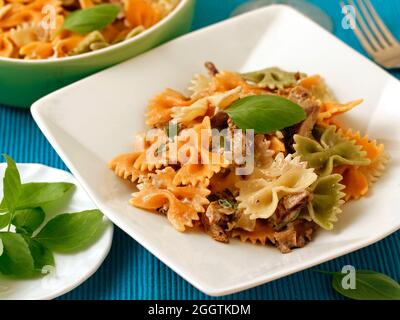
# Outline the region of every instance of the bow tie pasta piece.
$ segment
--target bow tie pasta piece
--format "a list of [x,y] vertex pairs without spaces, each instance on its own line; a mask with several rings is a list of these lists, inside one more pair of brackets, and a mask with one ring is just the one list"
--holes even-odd
[[208,90],[211,83],[211,78],[207,76],[199,74],[196,74],[192,79],[190,82],[188,89],[191,95],[190,96],[191,99],[196,100],[203,97],[208,95]]
[[196,118],[204,117],[208,112],[209,108],[213,108],[215,114],[217,110],[225,109],[240,98],[241,86],[223,93],[219,93],[211,96],[202,98],[196,101],[189,106],[176,106],[171,109],[172,121],[186,126],[190,126]]
[[296,152],[295,155],[300,156],[302,161],[306,161],[310,167],[315,168],[322,175],[329,175],[332,171],[334,167],[342,165],[350,165],[365,166],[370,164],[370,161],[367,157],[366,153],[361,146],[356,144],[354,140],[350,140],[335,132],[337,127],[331,126],[326,128],[318,128],[318,132],[319,138],[310,138],[297,135],[294,136],[295,145],[293,146]]
[[271,225],[267,221],[257,220],[253,231],[248,231],[241,229],[236,229],[232,230],[232,238],[239,238],[243,242],[250,242],[253,244],[259,243],[263,245],[266,245],[268,241],[274,242],[274,236],[275,232]]
[[0,32],[0,57],[10,57],[12,56],[14,51],[14,47],[13,43],[10,39],[8,35],[2,34]]
[[186,227],[193,227],[193,220],[199,220],[198,214],[193,207],[178,200],[171,191],[154,188],[146,188],[137,193],[134,193],[130,202],[133,206],[144,209],[151,210],[157,210],[161,208],[166,211],[167,217],[176,230],[181,232],[185,231]]
[[189,163],[184,165],[178,170],[176,175],[174,179],[174,184],[177,185],[191,185],[195,186],[199,183],[205,186],[209,186],[210,179],[214,174],[220,172],[222,166],[218,164],[191,164]]
[[19,54],[25,58],[26,59],[45,59],[50,57],[54,55],[54,50],[52,45],[53,44],[44,42],[36,41],[37,42],[32,42],[20,48]]
[[249,84],[237,73],[229,71],[222,71],[224,72],[217,73],[212,79],[209,87],[208,94],[212,95],[218,92],[225,92],[236,88],[241,87],[244,95],[251,95],[249,94],[256,95],[265,94],[269,91],[264,90],[266,89],[256,87]]
[[169,122],[172,118],[172,108],[178,106],[187,106],[192,105],[193,101],[187,98],[180,93],[174,90],[170,89],[166,89],[161,93],[156,96],[150,101],[146,115],[146,124],[151,127],[159,127],[164,125]]
[[134,206],[145,209],[152,210],[160,210],[166,213],[169,220],[178,231],[185,231],[185,227],[193,227],[193,220],[199,220],[198,213],[205,211],[204,206],[209,204],[207,197],[211,192],[204,187],[200,186],[196,187],[188,186],[178,187],[173,185],[172,181],[175,174],[175,170],[169,167],[162,170],[157,170],[155,174],[151,174],[146,178],[145,182],[137,187],[141,190],[133,194],[130,203]]
[[345,104],[341,104],[337,102],[334,102],[330,101],[322,103],[320,111],[317,122],[319,124],[326,126],[334,123],[335,117],[336,117],[346,112],[351,110],[362,103],[364,101],[361,99],[353,101],[352,101]]
[[288,72],[276,67],[271,67],[273,68],[269,68],[257,71],[242,74],[243,78],[256,84],[261,88],[267,88],[273,90],[282,89],[295,86],[300,79],[306,77],[306,74],[297,72]]
[[337,167],[332,171],[335,173],[340,174],[343,178],[341,182],[345,187],[343,191],[345,194],[344,200],[347,201],[354,199],[356,200],[363,196],[367,194],[369,187],[368,181],[366,177],[360,169],[364,167],[344,165],[346,166],[341,166]]
[[363,173],[367,180],[369,185],[375,182],[383,173],[390,158],[386,152],[383,144],[378,143],[376,140],[370,140],[368,135],[362,136],[359,131],[354,132],[353,130],[349,129],[345,130],[341,129],[337,132],[345,137],[356,142],[356,144],[361,146],[367,157],[370,161],[370,165],[359,167],[359,171]]
[[313,221],[324,229],[329,230],[333,229],[333,222],[337,222],[337,215],[342,211],[340,207],[344,203],[343,198],[345,194],[341,191],[345,188],[340,182],[342,180],[342,176],[338,174],[334,174],[319,178],[311,188],[313,194],[312,201],[308,205],[308,212]]
[[366,152],[366,157],[370,160],[370,164],[365,166],[352,166],[348,165],[340,166],[334,169],[334,172],[342,175],[343,177],[342,183],[345,187],[344,191],[346,195],[344,200],[358,199],[367,193],[371,184],[375,182],[382,174],[385,169],[389,158],[384,149],[384,144],[379,144],[374,140],[369,139],[368,135],[361,136],[360,132],[354,132],[350,129],[346,130],[340,129],[338,133],[347,138],[355,141],[356,144],[362,147],[362,150]]
[[336,99],[334,95],[328,87],[322,77],[318,75],[312,75],[314,76],[310,76],[303,79],[299,82],[300,86],[301,86],[307,89],[311,92],[312,96],[324,103],[325,102],[332,101],[330,102],[336,101]]
[[130,179],[129,180],[133,182],[137,181],[141,175],[149,173],[135,168],[134,165],[139,156],[143,153],[139,152],[135,152],[133,153],[122,154],[111,160],[109,164],[109,168],[113,170],[117,176],[126,180]]
[[239,196],[236,198],[239,202],[239,208],[244,209],[244,213],[250,216],[251,219],[261,218],[266,219],[272,216],[277,208],[280,199],[285,196],[290,194],[302,192],[316,181],[317,177],[313,169],[307,169],[305,164],[300,162],[299,159],[293,159],[290,154],[285,158],[283,154],[278,154],[270,168],[263,170],[257,170],[247,179],[236,184],[239,189]]
[[125,14],[125,18],[127,22],[130,27],[135,27],[141,25],[147,28],[155,24],[162,18],[161,14],[157,8],[152,1],[148,0],[126,0],[124,3]]
[[176,174],[175,170],[171,167],[167,167],[161,170],[156,170],[156,173],[150,173],[138,186],[138,190],[143,190],[149,187],[154,187],[160,189],[166,189],[172,192],[177,198],[186,203],[190,203],[194,209],[198,212],[204,212],[204,206],[209,203],[207,196],[211,193],[206,187],[202,185],[192,186],[176,186],[174,183],[174,178]]

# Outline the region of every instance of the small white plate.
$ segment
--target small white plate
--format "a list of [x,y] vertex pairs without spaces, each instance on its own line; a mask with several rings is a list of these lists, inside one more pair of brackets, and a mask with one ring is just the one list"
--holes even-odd
[[[109,252],[112,242],[113,226],[111,223],[103,235],[94,245],[83,251],[73,254],[55,254],[55,261],[56,265],[55,270],[48,275],[42,278],[31,280],[7,280],[0,277],[0,300],[42,300],[53,299],[72,290],[90,277],[100,266]],[[77,184],[76,179],[68,172],[38,164],[17,164],[23,183],[30,182],[68,182],[73,183],[77,186],[66,199],[56,204],[47,205],[44,209],[48,217],[52,217],[54,214],[75,212],[87,210],[96,208],[83,189]],[[0,164],[0,177],[4,176],[6,165],[3,163]],[[0,195],[3,195],[3,183],[1,178],[0,185]]]
[[[400,228],[400,203],[397,198],[400,193],[400,109],[396,108],[400,100],[400,83],[386,72],[296,11],[284,6],[270,6],[223,22],[187,35],[131,60],[85,79],[48,96],[33,105],[32,112],[35,120],[50,142],[101,210],[115,223],[180,275],[209,296],[229,294],[261,284],[315,265],[366,246],[385,237]],[[205,234],[176,232],[165,218],[131,207],[128,203],[132,189],[115,176],[107,167],[107,162],[119,153],[131,150],[134,133],[144,129],[144,115],[148,100],[166,87],[184,90],[193,74],[203,72],[203,63],[211,60],[221,69],[248,71],[269,66],[279,66],[288,70],[299,70],[312,74],[319,73],[325,78],[341,101],[364,98],[366,103],[347,114],[345,120],[352,126],[385,143],[392,160],[387,172],[374,186],[366,198],[348,204],[332,232],[320,231],[310,244],[289,254],[281,254],[276,248],[251,245],[234,240],[228,245],[215,242]]]

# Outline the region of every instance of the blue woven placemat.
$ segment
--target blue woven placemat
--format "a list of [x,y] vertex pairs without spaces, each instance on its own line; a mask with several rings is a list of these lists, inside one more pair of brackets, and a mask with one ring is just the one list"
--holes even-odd
[[[99,270],[87,282],[59,299],[211,299],[193,287],[158,260],[135,241],[116,227],[111,252]],[[9,154],[19,162],[36,162],[63,169],[67,169],[35,124],[28,111],[0,106],[0,152]],[[237,299],[343,299],[331,289],[329,277],[310,270],[306,270],[279,280],[224,298]],[[350,264],[359,269],[371,269],[385,273],[400,281],[400,231],[376,244],[326,263],[316,269],[339,270],[346,264]],[[238,5],[247,1],[239,0],[198,0],[193,30],[227,18],[230,12]],[[341,28],[342,14],[337,0],[314,0],[309,1],[319,6],[332,17],[335,27],[335,34],[351,46],[364,53],[352,32]],[[400,39],[400,26],[398,19],[400,12],[400,0],[372,0],[377,9],[396,36]],[[400,79],[400,72],[392,73]]]

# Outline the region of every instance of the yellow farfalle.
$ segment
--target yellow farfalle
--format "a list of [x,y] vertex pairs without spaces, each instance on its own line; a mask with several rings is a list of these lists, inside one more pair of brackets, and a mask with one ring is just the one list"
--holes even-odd
[[277,156],[271,166],[266,169],[258,169],[245,180],[237,183],[239,190],[239,196],[236,198],[239,202],[239,208],[243,209],[245,214],[249,215],[252,220],[260,218],[266,219],[272,216],[277,208],[279,200],[283,197],[287,195],[301,192],[313,184],[317,180],[317,176],[314,172],[314,169],[307,169],[307,164],[301,161],[298,157],[293,159],[290,154],[285,158],[281,152]]
[[204,117],[211,108],[214,114],[216,110],[222,110],[228,107],[240,98],[240,94],[242,90],[241,87],[238,87],[223,93],[218,93],[211,96],[205,97],[195,101],[194,103],[189,106],[177,106],[172,108],[171,111],[172,120],[176,123],[182,124],[185,126],[190,126],[194,120],[200,117]]

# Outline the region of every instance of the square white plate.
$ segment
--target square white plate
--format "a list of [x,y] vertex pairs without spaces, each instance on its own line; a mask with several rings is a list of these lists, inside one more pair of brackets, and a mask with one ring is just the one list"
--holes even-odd
[[[400,193],[400,109],[396,108],[400,100],[400,83],[393,77],[297,12],[285,6],[271,6],[223,22],[187,35],[124,63],[87,78],[47,96],[34,104],[32,110],[34,118],[50,142],[97,205],[111,220],[198,289],[210,295],[225,295],[249,288],[310,267],[376,242],[400,228],[400,203],[397,198]],[[346,122],[385,143],[392,160],[387,172],[365,199],[347,204],[333,232],[320,231],[312,242],[304,248],[283,255],[276,248],[250,245],[234,240],[228,245],[219,243],[200,233],[178,233],[165,218],[131,207],[128,203],[132,189],[115,176],[107,167],[107,162],[117,154],[131,150],[134,133],[144,129],[144,114],[148,99],[166,87],[184,90],[193,74],[203,72],[203,63],[209,59],[222,69],[245,71],[275,65],[290,70],[300,70],[311,74],[318,73],[324,76],[342,102],[363,97],[366,103],[346,116]]]

